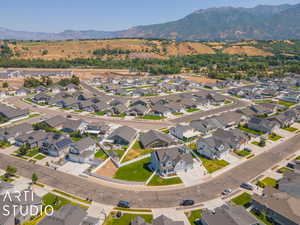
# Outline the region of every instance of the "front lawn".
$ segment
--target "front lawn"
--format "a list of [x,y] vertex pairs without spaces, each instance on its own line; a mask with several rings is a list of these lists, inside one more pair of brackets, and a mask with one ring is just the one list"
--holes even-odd
[[100,112],[96,112],[95,115],[100,116],[104,116],[107,112],[106,111],[102,111]]
[[265,133],[261,131],[257,131],[249,128],[245,126],[239,126],[238,128],[243,131],[245,132],[259,136],[264,134]]
[[250,155],[251,153],[251,152],[243,150],[242,150],[238,152],[235,152],[238,156],[245,157]]
[[229,165],[229,164],[227,161],[223,160],[211,160],[201,156],[198,158],[200,158],[202,162],[204,167],[205,167],[208,172],[208,173],[212,173],[225,167]]
[[200,209],[198,210],[196,210],[188,212],[185,213],[191,225],[196,225],[196,221],[197,221],[202,218],[202,210]]
[[177,113],[172,113],[173,115],[178,116],[183,115],[183,113],[179,112],[175,112]]
[[195,108],[191,108],[187,110],[185,110],[189,113],[196,112],[200,110],[201,109]]
[[131,163],[129,164],[119,168],[115,174],[114,177],[116,179],[124,180],[128,181],[143,182],[147,181],[147,179],[151,176],[152,172],[148,169],[148,167],[151,161],[150,157],[133,163]]
[[148,184],[150,186],[161,186],[170,185],[181,184],[182,182],[182,181],[179,177],[169,178],[161,178],[160,176],[156,175],[154,176],[153,177]]
[[264,179],[257,182],[257,185],[262,188],[264,188],[268,186],[269,187],[274,187],[274,189],[277,185],[277,181],[274,179],[270,177],[268,177],[264,178]]
[[38,154],[39,153],[39,149],[37,148],[36,148],[32,150],[27,153],[26,156],[31,157],[32,157]]
[[144,115],[146,116],[139,117],[137,117],[141,119],[154,120],[162,120],[167,118],[163,116],[148,115]]
[[278,135],[274,134],[271,134],[267,137],[269,137],[269,140],[273,141],[277,141],[281,139],[282,137]]
[[96,152],[94,156],[96,158],[104,160],[108,158],[107,154],[102,150],[100,150]]
[[154,150],[152,149],[143,149],[143,147],[142,147],[140,142],[137,140],[133,145],[132,147],[127,153],[123,160],[123,162],[125,162],[139,157],[140,156],[144,155],[149,154]]
[[265,147],[265,145],[261,145],[263,144],[257,141],[254,141],[250,143],[259,147]]
[[62,207],[70,203],[73,205],[77,205],[84,209],[86,209],[89,207],[76,203],[72,202],[69,200],[65,198],[55,195],[51,193],[47,193],[49,194],[44,195],[42,199],[44,205],[49,205],[53,206],[54,210],[58,210]]
[[283,167],[279,169],[278,168],[277,172],[283,174],[284,173],[294,171],[292,169],[285,167]]
[[4,149],[9,147],[12,145],[8,142],[0,141],[0,149]]
[[285,127],[287,128],[282,128],[285,130],[290,132],[294,132],[298,130],[297,128],[291,127]]
[[46,156],[42,154],[39,154],[35,156],[34,159],[41,160],[46,158]]
[[289,108],[294,105],[298,103],[283,101],[284,100],[280,100],[276,103],[282,105]]
[[138,216],[144,218],[147,223],[151,223],[153,219],[153,217],[152,215],[140,214],[124,214],[119,218],[115,218],[116,212],[112,212],[105,221],[103,225],[129,225],[134,218]]
[[236,197],[231,200],[234,204],[241,206],[245,206],[246,207],[252,200],[252,196],[249,194],[245,192],[244,193]]

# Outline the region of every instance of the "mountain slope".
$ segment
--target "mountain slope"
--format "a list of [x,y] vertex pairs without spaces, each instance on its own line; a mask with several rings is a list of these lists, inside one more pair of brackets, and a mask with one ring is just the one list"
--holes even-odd
[[0,28],[0,39],[35,40],[55,40],[78,39],[92,39],[115,38],[151,38],[170,39],[195,41],[200,40],[235,40],[248,39],[263,40],[294,39],[300,39],[300,4],[294,5],[283,4],[285,5],[273,6],[260,5],[253,8],[236,8],[230,7],[212,8],[204,10],[199,10],[179,20],[160,24],[147,25],[134,27],[126,30],[112,32],[98,31],[94,30],[80,31],[67,30],[60,33],[47,33],[35,32],[15,31],[3,28]]

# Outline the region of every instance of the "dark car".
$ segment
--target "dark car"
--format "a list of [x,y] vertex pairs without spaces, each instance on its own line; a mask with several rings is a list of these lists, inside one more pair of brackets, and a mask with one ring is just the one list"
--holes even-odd
[[245,183],[243,183],[239,186],[242,188],[252,191],[254,190],[254,188],[251,184]]
[[192,200],[183,200],[180,204],[180,205],[185,206],[190,206],[194,205],[195,202]]
[[71,115],[67,115],[67,118],[72,118],[72,116]]
[[118,202],[117,206],[123,208],[129,208],[133,205],[131,203],[127,201],[122,201],[122,200]]

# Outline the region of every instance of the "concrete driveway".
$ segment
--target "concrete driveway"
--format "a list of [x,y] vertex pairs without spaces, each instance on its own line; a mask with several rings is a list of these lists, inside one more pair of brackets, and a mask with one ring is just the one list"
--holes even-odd
[[207,173],[204,167],[197,161],[198,162],[194,162],[194,168],[189,170],[185,172],[185,171],[178,172],[177,174],[181,179],[186,187],[192,186],[198,184],[201,180]]
[[91,166],[88,164],[83,164],[71,162],[68,162],[66,163],[62,166],[58,168],[58,172],[59,171],[67,173],[78,176],[79,175],[81,174]]

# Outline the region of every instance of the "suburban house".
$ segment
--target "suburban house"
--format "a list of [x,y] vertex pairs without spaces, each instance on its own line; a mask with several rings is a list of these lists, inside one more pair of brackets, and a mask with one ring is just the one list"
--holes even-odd
[[43,131],[39,130],[29,133],[23,134],[15,138],[15,143],[17,146],[28,145],[32,148],[40,147],[42,144],[44,140],[47,136],[47,133]]
[[265,215],[270,220],[275,224],[282,225],[296,225],[300,224],[300,212],[299,208],[300,204],[300,199],[292,196],[287,193],[281,191],[271,187],[266,187],[263,191],[263,195],[259,195],[254,193],[252,197],[252,203],[253,209],[257,212]]
[[49,101],[51,97],[49,95],[42,93],[40,93],[36,95],[32,98],[33,103],[34,102],[40,104],[48,104]]
[[8,121],[11,120],[15,120],[23,118],[29,115],[29,110],[27,109],[17,109],[4,104],[0,103],[0,117],[5,118],[3,119]]
[[[300,199],[300,173],[294,172],[286,172],[285,174],[284,172],[283,178],[278,181],[278,190],[288,193],[290,195]],[[298,163],[297,165],[299,165]]]
[[151,167],[153,171],[155,171],[162,176],[170,176],[175,175],[179,171],[186,171],[189,169],[193,168],[193,158],[191,154],[189,149],[188,149],[184,146],[180,146],[182,147],[176,147],[168,149],[159,150],[151,153]]
[[294,91],[290,91],[284,94],[284,95],[279,98],[284,101],[297,103],[300,102],[300,92]]
[[62,130],[65,132],[71,133],[74,132],[84,133],[87,127],[88,123],[82,120],[76,120],[66,119],[64,123],[63,122]]
[[296,122],[296,115],[294,111],[292,110],[282,113],[275,116],[269,117],[268,120],[273,121],[279,124],[280,128],[283,128],[288,127],[292,125]]
[[174,138],[171,135],[167,134],[155,130],[151,130],[147,132],[140,135],[140,142],[144,149],[145,148],[157,148],[166,147],[171,145],[176,144],[176,142]]
[[171,109],[165,106],[160,104],[157,104],[153,106],[150,112],[151,115],[157,116],[168,117],[166,116],[171,115],[172,111],[170,110]]
[[268,120],[268,119],[256,117],[252,117],[249,121],[247,125],[248,128],[256,131],[260,131],[261,132],[270,134],[274,132],[275,129],[279,128],[279,126],[276,122]]
[[104,135],[110,128],[108,125],[100,123],[90,123],[92,124],[88,124],[84,132],[85,133],[93,135],[100,135],[100,134]]
[[245,148],[245,145],[249,142],[251,138],[248,134],[237,129],[228,130],[218,129],[217,131],[213,133],[213,136],[214,138],[224,142],[229,146],[231,151],[234,151],[239,150]]
[[197,152],[201,155],[209,159],[223,159],[229,154],[230,150],[230,146],[225,142],[219,139],[214,136],[209,136],[211,137],[202,138],[198,139],[197,142]]
[[196,130],[196,129],[189,125],[180,125],[180,124],[175,127],[171,128],[170,131],[171,134],[179,139],[186,141],[190,140],[194,138],[200,134],[200,132]]
[[206,225],[262,225],[265,223],[260,222],[257,218],[247,211],[244,207],[240,206],[239,206],[222,205],[222,206],[215,209],[213,211],[209,210],[204,210],[202,213],[202,218],[199,220],[201,221],[197,221],[196,220],[197,224]]
[[[28,189],[28,190],[21,191],[20,193],[16,192],[11,192],[8,198],[6,195],[0,195],[0,206],[1,210],[0,217],[0,224],[3,225],[19,225],[31,219],[31,213],[24,213],[24,212],[28,211],[24,209],[30,209],[30,207],[38,208],[36,209],[41,209],[43,204],[41,198],[35,194],[32,190]],[[6,213],[6,210],[10,212],[11,213]]]
[[15,142],[15,138],[23,134],[27,134],[33,131],[33,128],[31,124],[27,123],[22,123],[10,127],[0,128],[0,141],[5,142],[9,142],[10,144],[14,144]]
[[116,129],[111,133],[107,139],[107,140],[111,141],[115,144],[129,146],[133,141],[136,138],[137,132],[136,130],[127,126],[123,126]]
[[148,112],[148,108],[146,106],[142,105],[136,105],[132,107],[128,110],[130,116],[143,116]]
[[26,88],[20,88],[16,90],[15,94],[18,96],[25,96],[29,94],[30,92],[30,90]]
[[184,222],[182,221],[175,221],[169,218],[164,215],[162,215],[154,219],[152,223],[147,223],[142,217],[138,216],[133,219],[130,224],[131,225],[184,225]]
[[40,149],[44,153],[54,157],[58,157],[63,156],[67,153],[68,153],[70,145],[73,143],[71,140],[63,135],[54,133],[48,133],[48,137],[44,140]]
[[62,129],[63,126],[66,120],[67,119],[63,117],[58,115],[59,116],[55,116],[49,119],[43,121],[42,123],[44,123],[50,127],[53,128],[60,129],[58,130]]
[[270,115],[276,112],[278,108],[278,106],[276,104],[272,103],[264,103],[260,104],[252,105],[250,108],[258,115]]
[[78,206],[75,206],[71,204],[67,204],[58,210],[54,212],[52,216],[46,216],[36,225],[68,225],[66,224],[75,225],[99,225],[102,223],[96,218],[88,216],[86,210],[85,210]]
[[70,143],[69,153],[67,156],[67,158],[68,160],[80,163],[88,163],[89,160],[93,158],[96,151],[96,142],[92,139],[89,137],[85,137],[87,138],[83,138],[80,140],[71,144]]
[[76,87],[76,85],[71,83],[72,84],[68,84],[65,88],[67,92],[72,92],[70,93],[75,92],[79,89],[77,85]]

